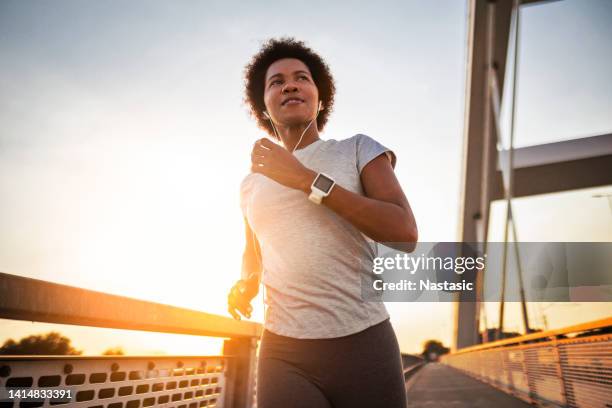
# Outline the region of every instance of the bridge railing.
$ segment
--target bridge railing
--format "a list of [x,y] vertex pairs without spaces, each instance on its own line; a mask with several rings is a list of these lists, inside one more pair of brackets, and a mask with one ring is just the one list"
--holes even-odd
[[[187,309],[150,302],[33,279],[0,273],[0,318],[86,326],[229,338],[224,343],[222,355],[212,356],[0,356],[0,392],[9,388],[24,388],[53,387],[71,391],[71,400],[64,406],[81,407],[129,408],[153,406],[182,407],[252,407],[254,398],[255,364],[257,343],[262,329],[260,324],[234,320],[230,318]],[[25,406],[56,406],[47,398],[24,405],[17,400],[6,398],[0,401],[0,407]]]
[[406,380],[413,375],[426,363],[424,359],[420,356],[412,354],[401,354],[404,377],[405,381]]
[[608,318],[562,329],[535,333],[465,348],[442,358],[442,362],[476,378],[534,404],[563,406],[564,407],[604,407],[612,405],[612,318]]

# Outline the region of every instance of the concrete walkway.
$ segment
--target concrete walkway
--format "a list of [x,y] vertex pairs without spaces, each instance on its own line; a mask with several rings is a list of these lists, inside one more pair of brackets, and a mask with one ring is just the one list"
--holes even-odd
[[408,403],[408,407],[446,407],[461,408],[465,407],[488,408],[528,408],[530,405],[491,386],[470,377],[452,368],[436,363],[431,363],[426,365],[413,375],[406,383]]

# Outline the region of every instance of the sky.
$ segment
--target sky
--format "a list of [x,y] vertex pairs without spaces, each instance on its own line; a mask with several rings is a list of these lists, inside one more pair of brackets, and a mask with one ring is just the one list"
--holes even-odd
[[[397,153],[396,172],[417,219],[421,241],[452,241],[457,239],[465,82],[467,4],[461,1],[313,2],[306,4],[281,2],[165,1],[1,1],[0,10],[0,271],[225,315],[227,291],[239,276],[244,234],[239,203],[239,183],[248,172],[252,143],[264,135],[249,116],[243,102],[243,67],[268,37],[291,36],[302,39],[328,61],[337,82],[336,105],[322,139],[343,139],[358,133],[367,133]],[[605,0],[567,0],[526,7],[521,12],[521,44],[519,56],[516,145],[525,146],[611,132],[612,128],[612,3]],[[517,200],[517,221],[521,240],[612,241],[612,215],[605,200],[592,197],[595,192],[611,193],[609,187]],[[189,336],[173,336],[0,320],[0,341],[58,328],[90,355],[119,344],[135,355],[157,352],[188,354],[218,348],[219,340],[208,342]],[[387,303],[402,351],[417,352],[426,339],[437,338],[451,344],[453,317],[451,304]],[[608,305],[546,305],[550,325],[565,325],[571,320],[610,314]],[[254,321],[262,321],[261,297],[254,300]],[[569,227],[563,222],[578,208],[586,208]],[[493,229],[503,214],[495,204]]]

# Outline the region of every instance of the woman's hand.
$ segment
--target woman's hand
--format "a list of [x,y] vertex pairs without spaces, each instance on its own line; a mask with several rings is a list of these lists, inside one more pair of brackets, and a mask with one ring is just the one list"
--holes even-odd
[[316,176],[315,172],[302,165],[296,157],[284,148],[263,137],[255,142],[251,155],[252,164],[251,171],[262,174],[290,188],[297,189],[307,192],[310,192],[310,187]]
[[255,277],[250,277],[244,281],[244,279],[238,280],[230,290],[228,297],[228,312],[237,320],[241,320],[240,315],[235,311],[238,310],[243,315],[248,318],[251,318],[252,307],[250,304],[251,300],[256,296],[259,290],[259,280]]

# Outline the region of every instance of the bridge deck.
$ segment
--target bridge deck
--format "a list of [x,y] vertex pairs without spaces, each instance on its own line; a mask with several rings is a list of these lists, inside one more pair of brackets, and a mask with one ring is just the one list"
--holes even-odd
[[427,364],[406,382],[407,389],[408,407],[447,407],[460,408],[465,407],[488,408],[492,407],[499,408],[531,407],[530,405],[491,386],[474,379],[450,367],[440,364]]

